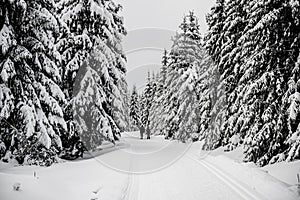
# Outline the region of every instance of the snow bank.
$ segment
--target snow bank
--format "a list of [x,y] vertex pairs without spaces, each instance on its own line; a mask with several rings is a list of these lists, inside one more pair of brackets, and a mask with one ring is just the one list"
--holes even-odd
[[[60,163],[47,168],[32,166],[28,166],[8,168],[0,170],[0,198],[7,200],[25,199],[36,200],[70,199],[74,200],[91,199],[107,199],[114,200],[121,199],[125,187],[127,182],[127,175],[110,170],[100,164],[93,159],[77,162],[70,162]],[[21,191],[14,191],[12,186],[16,183],[21,183]]]
[[262,169],[266,171],[271,175],[284,182],[290,185],[294,185],[298,184],[297,175],[298,173],[300,177],[300,160],[292,162],[283,162],[277,163],[263,167]]
[[[224,146],[213,151],[204,152],[198,150],[198,155],[202,155],[199,157],[216,167],[230,177],[234,178],[238,183],[242,185],[246,188],[252,188],[260,194],[266,199],[278,200],[299,199],[300,197],[296,188],[297,179],[296,176],[298,172],[300,175],[300,161],[290,162],[291,163],[283,162],[267,166],[260,168],[253,163],[243,163],[243,149],[240,147],[232,151],[228,152],[224,152]],[[201,143],[199,142],[196,146],[200,147]]]
[[[0,162],[0,199],[11,200],[24,199],[37,200],[44,199],[42,200],[65,199],[80,200],[84,199],[91,200],[98,200],[102,199],[117,200],[122,198],[128,181],[128,175],[111,170],[104,166],[95,159],[91,159],[95,156],[98,156],[124,147],[125,145],[121,143],[114,146],[110,143],[104,142],[100,147],[98,151],[91,152],[85,154],[83,160],[69,161],[64,161],[46,168],[37,166],[19,166],[12,163],[6,163]],[[19,191],[13,191],[13,185],[19,182],[21,186]]]

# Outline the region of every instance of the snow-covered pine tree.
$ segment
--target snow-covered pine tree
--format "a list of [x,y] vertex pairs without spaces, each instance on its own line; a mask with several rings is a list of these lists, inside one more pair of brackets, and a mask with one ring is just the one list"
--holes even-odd
[[[153,72],[152,73],[152,78],[151,76],[152,81],[151,79],[152,91],[152,98],[153,100],[154,96],[157,91],[158,85],[157,83],[158,79],[158,75]],[[152,104],[153,106],[153,103]]]
[[162,123],[163,122],[167,132],[166,136],[170,138],[171,137],[184,141],[190,138],[192,133],[198,129],[196,120],[197,118],[195,110],[196,102],[197,98],[195,90],[196,82],[198,78],[197,67],[199,67],[199,63],[202,58],[201,51],[203,50],[201,36],[199,30],[198,18],[191,12],[185,16],[183,21],[180,26],[181,32],[174,37],[174,43],[170,52],[169,65],[167,69],[165,86],[166,92],[163,98],[164,112]]
[[[289,161],[300,158],[300,124],[299,126],[300,118],[300,84],[299,80],[300,80],[299,74],[300,60],[300,53],[298,57],[298,61],[295,66],[292,72],[294,74],[290,77],[289,84],[289,88],[284,97],[283,111],[284,115],[280,118],[283,122],[287,123],[287,127],[284,126],[285,130],[280,129],[282,136],[284,131],[288,132],[288,136],[285,138],[285,147],[287,147],[287,151],[282,151],[272,158],[271,163],[281,161],[285,159]],[[288,128],[288,130],[285,129]]]
[[129,115],[132,121],[132,123],[135,127],[139,127],[140,125],[140,114],[139,99],[136,87],[134,84],[132,91],[130,99],[130,113]]
[[148,73],[147,82],[144,90],[142,95],[141,104],[143,106],[139,107],[141,108],[141,122],[144,127],[146,127],[150,126],[150,110],[152,106],[153,103],[154,91],[155,93],[152,82],[150,75],[150,73],[148,70]]
[[[197,98],[197,102],[195,107],[197,115],[197,120],[198,127],[193,137],[194,140],[200,139],[200,140],[204,139],[213,133],[208,131],[209,127],[211,130],[213,121],[212,118],[212,109],[214,105],[217,98],[212,97],[216,94],[216,89],[215,84],[219,82],[216,79],[215,71],[216,67],[213,64],[211,57],[207,55],[205,51],[203,51],[203,57],[197,69],[198,78],[196,82],[196,89],[195,87]],[[213,142],[210,140],[206,140],[206,143],[210,143],[208,141]]]
[[135,130],[136,127],[135,126],[130,116],[130,111],[131,107],[130,109],[131,103],[131,90],[129,88],[125,89],[127,90],[127,96],[124,98],[126,98],[125,103],[125,107],[126,105],[125,111],[127,112],[127,116],[126,118],[128,126],[129,127],[126,127],[125,131],[130,131]]
[[213,6],[210,12],[207,16],[206,20],[208,25],[208,31],[206,35],[204,40],[205,46],[207,53],[211,58],[214,63],[210,73],[212,75],[211,79],[213,83],[211,88],[213,92],[211,94],[211,111],[210,115],[209,124],[211,125],[205,134],[205,149],[211,149],[216,148],[220,146],[224,137],[221,131],[224,120],[223,120],[226,116],[226,109],[227,99],[224,93],[224,85],[221,81],[223,77],[220,76],[220,69],[219,64],[222,59],[221,54],[224,48],[224,44],[229,38],[225,36],[224,26],[225,26],[226,15],[225,11],[226,1],[224,0],[217,0],[215,6]]
[[79,82],[75,81],[74,94],[74,98],[72,99],[72,103],[74,106],[74,118],[80,129],[79,131],[81,140],[87,149],[94,149],[101,144],[103,140],[114,142],[116,138],[114,131],[118,129],[112,117],[112,110],[109,104],[109,99],[104,87],[105,83],[102,78],[100,72],[98,71],[102,69],[102,65],[106,65],[105,60],[107,58],[102,55],[102,50],[95,50],[87,59],[84,64],[80,69],[77,76]]
[[157,92],[159,96],[162,94],[163,94],[165,84],[167,69],[168,63],[169,65],[168,58],[169,60],[168,52],[165,48],[162,58],[162,61],[161,62],[162,66],[159,73],[159,77],[157,87],[157,91],[159,92]]
[[223,31],[225,39],[224,43],[221,45],[220,60],[217,66],[219,71],[221,80],[224,87],[224,93],[226,101],[224,106],[225,112],[224,124],[222,124],[222,128],[221,132],[222,138],[222,145],[227,145],[227,149],[230,150],[240,143],[235,140],[231,140],[231,138],[243,138],[245,134],[245,126],[244,121],[245,117],[243,114],[243,109],[240,105],[242,96],[239,95],[243,85],[237,85],[238,81],[242,74],[240,72],[240,67],[243,63],[243,59],[241,56],[241,45],[237,45],[238,40],[239,40],[243,33],[247,22],[246,17],[247,16],[246,9],[246,1],[242,0],[230,0],[226,2],[225,11],[224,24]]
[[150,110],[150,118],[151,116],[150,124],[150,128],[152,132],[153,130],[153,134],[160,134],[164,135],[163,130],[164,132],[163,122],[161,121],[165,118],[162,117],[163,113],[163,97],[166,90],[165,89],[165,83],[167,70],[168,62],[168,53],[165,49],[162,58],[162,65],[156,81],[156,89],[154,93],[152,106]]
[[238,110],[240,102],[238,95],[241,92],[236,89],[238,80],[240,76],[239,73],[239,68],[242,63],[242,60],[240,56],[241,52],[241,45],[237,45],[237,41],[242,35],[246,22],[245,15],[246,17],[245,5],[245,1],[241,0],[230,0],[228,1],[217,1],[216,6],[212,8],[211,13],[208,15],[207,20],[209,26],[209,30],[206,36],[206,47],[210,55],[213,59],[217,68],[217,73],[219,74],[221,82],[219,88],[224,93],[218,97],[217,104],[219,108],[218,115],[222,118],[224,123],[220,123],[220,132],[215,134],[220,134],[218,138],[221,140],[219,144],[226,145],[230,143],[229,149],[233,147],[230,141],[231,136],[237,134],[237,135],[241,134],[238,130],[234,128],[238,118],[242,115]]
[[115,99],[113,102],[113,118],[120,130],[121,131],[130,131],[130,126],[129,107],[130,100],[129,97],[128,86],[126,81],[124,77],[123,76],[119,83],[119,88],[120,89],[116,90]]
[[298,109],[297,98],[298,67],[295,63],[299,54],[299,1],[290,0],[280,1],[260,1],[256,0],[248,1],[231,0],[227,1],[219,1],[208,16],[209,31],[206,37],[206,46],[217,67],[221,81],[219,87],[224,88],[225,95],[221,95],[221,99],[217,101],[215,105],[221,102],[226,107],[217,112],[223,116],[225,120],[221,125],[221,132],[218,138],[222,141],[222,145],[231,144],[234,136],[236,146],[236,138],[245,139],[244,144],[246,148],[246,161],[253,161],[263,165],[286,159],[291,160],[299,155],[299,150],[297,146],[297,118]]
[[226,12],[225,14],[225,0],[216,0],[216,5],[212,7],[212,8],[209,14],[207,15],[206,20],[209,28],[207,33],[205,36],[205,42],[208,53],[212,58],[214,62],[219,63],[221,54],[221,50],[222,46],[225,42],[225,36],[223,30]]
[[[285,31],[285,39],[290,40],[291,44],[285,64],[287,69],[288,77],[285,81],[287,81],[287,89],[284,94],[282,98],[282,103],[279,114],[279,118],[277,124],[278,130],[271,145],[272,147],[270,153],[273,156],[269,163],[279,162],[283,160],[287,160],[290,161],[295,159],[300,158],[299,131],[299,123],[300,119],[299,113],[300,109],[299,104],[299,91],[300,85],[299,80],[300,76],[299,72],[300,62],[300,57],[299,53],[300,47],[300,32],[298,27],[300,26],[300,18],[299,14],[300,10],[300,2],[291,0],[292,1],[288,1],[288,7],[289,9],[285,12],[291,17],[289,20],[289,27]],[[295,59],[298,54],[298,59],[295,64]]]
[[209,67],[206,72],[201,75],[204,79],[200,78],[199,80],[200,84],[197,84],[197,94],[201,96],[198,102],[199,118],[199,131],[198,131],[200,139],[204,138],[204,142],[203,149],[206,150],[211,150],[221,146],[222,137],[221,130],[225,117],[224,102],[226,102],[224,92],[223,86],[220,82],[220,78],[219,71],[217,66],[213,61],[212,64],[209,56],[202,61],[206,61]]
[[152,88],[151,97],[151,104],[149,110],[149,124],[148,124],[150,131],[151,129],[151,134],[159,134],[159,132],[157,130],[157,125],[156,123],[159,118],[157,115],[157,108],[159,107],[158,102],[158,97],[159,99],[158,92],[159,94],[158,89],[159,85],[158,84],[159,75],[157,72],[156,76],[154,72],[152,72],[151,83],[151,90]]
[[[122,115],[127,113],[120,110],[120,105],[124,103],[124,78],[126,70],[124,63],[125,58],[122,51],[121,42],[122,36],[126,33],[123,24],[123,20],[118,14],[121,7],[110,0],[106,1],[95,0],[83,1],[73,1],[65,0],[58,3],[60,16],[66,27],[70,30],[65,39],[61,44],[61,49],[66,67],[63,72],[64,82],[63,86],[68,98],[68,106],[65,111],[69,117],[69,123],[74,125],[73,115],[74,107],[82,105],[79,101],[81,93],[72,94],[74,82],[78,71],[83,62],[89,54],[89,59],[94,59],[90,56],[95,55],[99,56],[98,60],[94,60],[97,65],[96,67],[88,67],[83,72],[89,74],[86,76],[82,76],[82,82],[87,82],[91,74],[97,73],[101,80],[102,85],[97,85],[98,89],[102,91],[106,102],[104,107],[93,107],[102,113],[101,117],[107,116],[106,120],[102,119],[99,121],[104,120],[107,127],[103,129],[112,131],[113,137],[109,136],[106,132],[100,132],[97,134],[103,134],[104,138],[109,138],[112,142],[119,137],[120,128],[124,125],[122,121]],[[77,125],[75,130],[81,130]],[[97,83],[98,78],[96,78],[94,83]],[[82,88],[87,94],[89,92]],[[96,75],[91,77],[95,79]],[[82,120],[79,124],[83,124]]]
[[1,90],[0,95],[1,109],[1,130],[1,139],[4,139],[7,150],[7,157],[13,157],[17,159],[19,163],[23,163],[25,158],[33,164],[48,165],[55,161],[55,157],[62,147],[61,141],[59,136],[68,130],[63,115],[62,106],[65,102],[65,97],[59,86],[61,81],[60,70],[60,55],[55,46],[59,32],[54,2],[42,1],[5,1],[1,10],[5,21],[1,26],[1,57],[0,77]]
[[287,89],[288,76],[291,72],[292,66],[296,61],[298,55],[290,54],[291,47],[295,39],[295,34],[299,35],[299,28],[292,23],[292,9],[287,1],[273,1],[269,2],[255,1],[248,2],[249,14],[248,12],[249,23],[245,29],[245,33],[240,39],[238,44],[243,44],[242,56],[246,62],[241,66],[240,70],[243,75],[239,81],[239,85],[245,84],[240,94],[243,95],[244,113],[249,113],[251,124],[247,133],[245,141],[246,149],[245,161],[253,161],[261,165],[268,164],[272,157],[282,151],[285,135],[286,128],[282,127],[283,123],[280,114],[280,107],[284,93]]

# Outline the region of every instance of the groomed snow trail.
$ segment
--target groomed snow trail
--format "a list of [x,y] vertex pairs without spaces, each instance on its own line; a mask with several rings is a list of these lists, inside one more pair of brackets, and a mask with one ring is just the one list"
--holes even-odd
[[189,155],[188,156],[188,157],[198,163],[202,166],[206,168],[206,169],[217,177],[233,190],[238,194],[244,199],[250,200],[254,200],[265,199],[255,192],[250,190],[239,184],[237,180],[235,180],[227,175],[219,169],[214,166],[206,161],[204,160],[198,159],[193,156]]
[[[134,160],[131,158],[132,163],[130,169],[128,190],[125,199],[136,200],[151,200],[155,199],[160,200],[181,200],[188,199],[186,200],[213,199],[228,199],[232,200],[237,199],[262,199],[251,193],[251,189],[246,189],[232,183],[233,180],[226,179],[221,175],[220,175],[206,163],[202,163],[203,161],[197,159],[193,154],[193,150],[189,149],[185,152],[174,162],[161,170],[150,173],[143,173],[140,171],[130,171],[134,169],[132,166],[141,165],[141,163],[149,162],[149,158],[147,154],[144,154],[144,158],[140,156],[139,160]],[[125,140],[130,141],[131,143],[130,151],[134,157],[135,153],[140,154],[147,149],[151,155],[150,146],[154,147],[153,152],[160,148],[149,141],[134,140],[131,136],[125,135]],[[168,160],[170,156],[168,151],[161,150],[159,155],[161,160],[162,159]],[[160,138],[162,143],[164,139]]]
[[[56,164],[48,168],[32,166],[15,167],[0,165],[0,199],[11,200],[23,199],[27,200],[62,200],[66,199],[79,200],[201,200],[213,200],[218,199],[227,200],[244,200],[273,199],[264,194],[259,193],[247,184],[247,180],[241,182],[235,179],[225,172],[222,166],[217,166],[204,156],[200,157],[200,143],[191,145],[182,143],[175,141],[164,140],[162,136],[153,137],[149,140],[140,140],[137,132],[124,133],[120,142],[116,147],[110,147],[106,154],[97,154],[94,158]],[[278,194],[275,199],[282,199],[280,194],[286,192],[285,199],[296,199],[281,187],[276,187],[274,193]],[[21,192],[12,191],[12,186],[17,182],[21,183]],[[263,178],[261,183],[270,183]],[[268,194],[274,191],[272,187]],[[33,174],[37,175],[35,178]]]

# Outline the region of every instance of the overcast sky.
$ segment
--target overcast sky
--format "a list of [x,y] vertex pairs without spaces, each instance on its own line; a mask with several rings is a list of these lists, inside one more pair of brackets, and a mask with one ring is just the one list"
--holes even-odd
[[125,24],[128,30],[146,27],[152,27],[163,28],[167,29],[176,30],[178,26],[181,21],[184,14],[190,10],[194,10],[199,19],[202,32],[206,30],[205,16],[209,11],[213,4],[214,4],[215,0],[117,0],[115,1],[123,6],[122,16],[123,15],[125,19]]
[[163,48],[169,49],[172,43],[171,41],[171,37],[178,28],[179,25],[182,21],[183,16],[191,10],[194,11],[199,20],[201,32],[205,32],[207,28],[205,17],[215,2],[215,0],[115,0],[115,2],[120,3],[123,7],[121,14],[124,18],[125,27],[127,28],[128,34],[124,39],[123,45],[128,59],[127,66],[128,73],[127,74],[127,79],[130,89],[134,83],[138,87],[142,87],[147,73],[147,71],[157,71],[159,68]]

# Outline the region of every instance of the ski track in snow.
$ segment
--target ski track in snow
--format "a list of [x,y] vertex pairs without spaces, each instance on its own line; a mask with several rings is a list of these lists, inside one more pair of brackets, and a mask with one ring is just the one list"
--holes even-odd
[[[22,193],[23,199],[38,200],[43,196],[50,200],[55,195],[57,200],[64,199],[69,199],[80,200],[84,199],[93,200],[154,200],[212,200],[216,199],[229,200],[250,200],[271,199],[263,195],[247,184],[247,180],[243,181],[230,176],[219,166],[213,164],[203,157],[198,156],[199,146],[194,145],[185,151],[182,144],[164,140],[164,137],[152,137],[151,140],[140,140],[137,133],[123,134],[126,149],[114,147],[116,150],[98,156],[93,159],[88,159],[75,162],[67,162],[54,165],[49,168],[29,167],[3,168],[0,172],[0,199],[6,199],[15,200],[19,199],[21,193],[11,191],[11,187],[15,180],[21,181]],[[27,175],[32,174],[32,170],[36,170],[40,179],[31,178]],[[117,170],[102,164],[105,162],[122,168],[122,170]],[[175,156],[174,151],[180,147],[183,153],[179,158]],[[168,166],[160,168],[160,162]],[[167,161],[173,163],[169,165],[162,161]],[[160,170],[148,171],[156,167]],[[172,144],[165,148],[166,143]],[[157,149],[161,150],[157,156]],[[280,198],[280,191],[273,191],[278,193]],[[174,158],[174,162],[169,158]],[[141,170],[145,169],[144,174]]]
[[[136,199],[136,195],[139,199],[148,200],[155,199],[168,200],[166,199],[175,200],[186,199],[191,200],[195,199],[196,200],[200,198],[203,199],[241,199],[240,195],[236,194],[234,190],[221,182],[215,175],[211,173],[203,167],[199,165],[185,156],[176,163],[168,168],[158,172],[149,174],[138,174],[133,175],[133,183],[131,189],[128,194],[128,197],[134,197],[131,199]],[[135,181],[137,177],[140,181]]]
[[[232,183],[235,181],[223,177],[226,175],[219,175],[222,173],[216,171],[209,163],[203,163],[189,155],[185,154],[178,162],[175,162],[173,166],[155,173],[145,174],[136,174],[132,171],[132,162],[131,162],[129,171],[133,173],[128,173],[128,183],[124,200],[149,199],[170,199],[174,200],[179,199],[198,199],[202,196],[203,199],[246,199],[244,200],[253,199],[257,200],[262,198],[259,198],[247,190]],[[207,174],[206,181],[203,182],[199,181],[191,191],[185,187],[189,181],[194,179],[194,177],[198,170]],[[220,187],[216,187],[210,190],[203,191],[201,188],[207,188],[206,184],[207,182],[215,183],[211,185],[216,185],[220,184],[220,180],[226,184]],[[172,183],[176,183],[176,179],[181,181],[186,184],[179,185],[177,187]],[[181,177],[172,176],[172,174],[176,174],[176,172],[184,175]],[[169,173],[168,177],[162,180],[163,174],[161,173],[167,174]],[[132,146],[132,151],[139,151]],[[199,177],[199,180],[203,180],[204,177]],[[195,165],[191,164],[191,161],[197,164]],[[165,154],[163,157],[169,155]],[[141,188],[138,188],[140,184]],[[189,171],[193,173],[188,173]],[[166,190],[161,190],[163,188]],[[155,196],[156,194],[160,195]],[[183,188],[183,190],[179,189]]]
[[251,191],[248,189],[247,189],[241,185],[235,180],[227,175],[219,169],[208,162],[204,160],[200,160],[193,157],[195,156],[187,155],[187,157],[196,162],[200,165],[206,168],[208,171],[216,176],[238,194],[244,199],[247,200],[259,200],[266,199],[262,197],[257,197],[260,195],[256,194],[255,195],[255,191]]
[[128,180],[124,198],[121,200],[138,200],[138,183],[136,181],[137,176],[133,173],[132,168],[132,163],[133,165],[132,159],[132,155],[130,158],[130,162],[128,172]]

